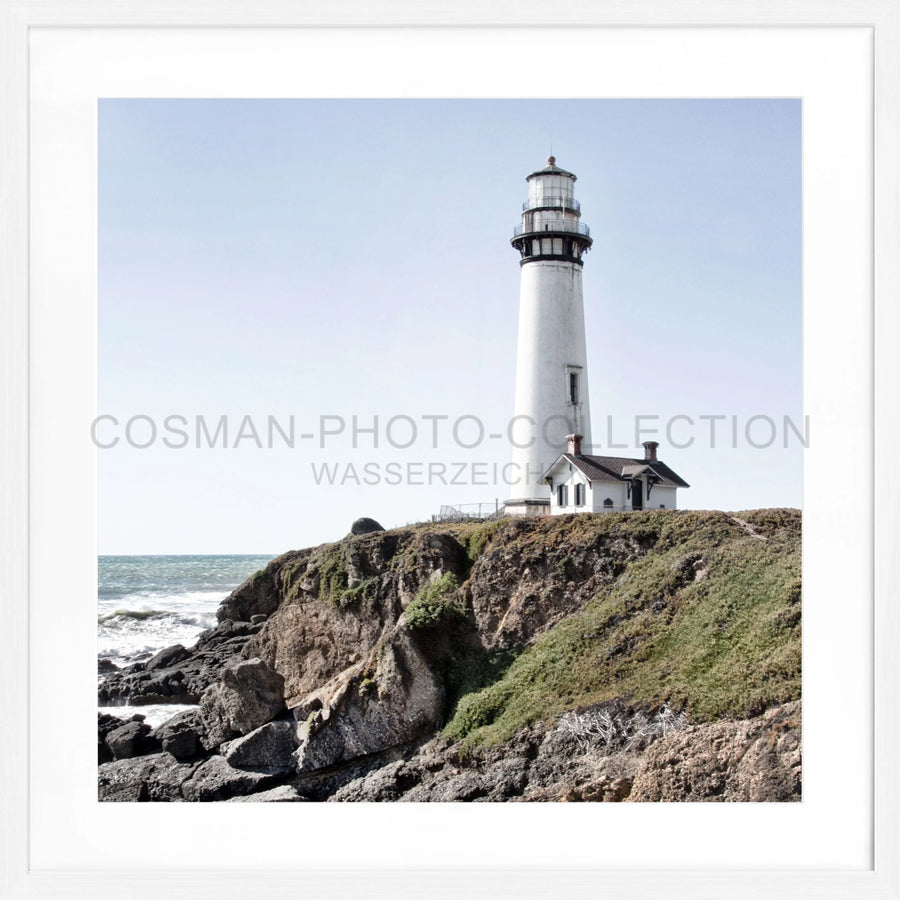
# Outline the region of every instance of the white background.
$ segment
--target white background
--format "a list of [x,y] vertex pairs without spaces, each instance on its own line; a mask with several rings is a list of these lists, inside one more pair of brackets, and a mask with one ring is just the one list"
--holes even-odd
[[[34,30],[31,43],[31,476],[32,480],[31,633],[31,862],[35,869],[192,867],[364,867],[410,865],[768,866],[865,868],[871,866],[871,499],[864,492],[871,456],[871,32],[867,29],[788,29],[435,29],[133,30]],[[811,441],[804,464],[804,800],[788,805],[407,805],[97,804],[95,774],[96,459],[88,428],[96,409],[96,99],[124,97],[517,97],[803,97],[804,128],[804,411],[811,417]],[[546,77],[526,78],[526,60],[553,58],[556,41],[567,50],[565,72],[552,65]]]

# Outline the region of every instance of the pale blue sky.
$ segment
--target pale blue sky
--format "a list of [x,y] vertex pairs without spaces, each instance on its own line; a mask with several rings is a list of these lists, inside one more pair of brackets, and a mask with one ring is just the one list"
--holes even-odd
[[[498,440],[464,451],[446,431],[435,450],[424,415],[477,415],[489,432],[504,430],[513,408],[519,265],[509,240],[527,192],[524,176],[543,165],[551,144],[559,164],[577,174],[576,193],[595,242],[583,271],[594,438],[604,439],[606,415],[631,443],[634,415],[738,415],[801,418],[800,101],[409,101],[258,101],[108,100],[99,107],[100,312],[99,411],[124,419],[145,413],[161,424],[166,415],[228,417],[234,430],[246,414],[264,425],[268,415],[296,418],[297,447],[259,450],[248,440],[237,449],[117,448],[100,451],[100,553],[274,552],[339,538],[358,515],[371,515],[389,526],[427,518],[444,503],[501,500],[511,493],[503,484],[324,487],[314,482],[311,463],[507,462],[510,448]],[[714,450],[698,422],[694,447],[674,451],[661,435],[660,455],[693,486],[678,498],[684,507],[733,509],[801,504],[801,448],[731,446],[728,422]],[[366,424],[377,414],[382,424],[381,447],[299,439],[300,432],[318,432],[320,415],[357,416]],[[399,413],[420,421],[420,441],[405,451],[385,445],[383,423]]]

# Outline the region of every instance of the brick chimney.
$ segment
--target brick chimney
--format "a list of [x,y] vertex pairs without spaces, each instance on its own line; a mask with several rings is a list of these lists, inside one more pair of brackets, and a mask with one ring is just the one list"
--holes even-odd
[[572,455],[578,456],[582,455],[582,446],[583,435],[579,434],[571,434],[566,437],[568,444],[567,452]]
[[657,450],[659,443],[655,441],[643,442],[644,452],[645,450],[644,459],[646,461],[657,461]]

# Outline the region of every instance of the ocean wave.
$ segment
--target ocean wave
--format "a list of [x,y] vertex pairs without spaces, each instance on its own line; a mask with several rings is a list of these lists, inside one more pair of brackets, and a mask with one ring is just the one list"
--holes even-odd
[[171,612],[163,610],[140,610],[118,609],[114,611],[98,617],[98,623],[105,623],[117,618],[145,619],[170,616]]
[[203,628],[211,627],[215,620],[215,615],[206,613],[182,613],[171,610],[143,609],[126,609],[122,608],[98,616],[98,624],[110,626],[116,622],[141,621],[157,619],[166,621],[176,624],[188,625]]
[[128,590],[98,590],[98,602],[107,608],[114,604],[123,608],[131,608],[140,604],[160,608],[165,608],[174,605],[199,605],[206,606],[216,604],[226,597],[230,591],[219,589],[174,590],[161,588],[145,588],[137,590],[132,589]]
[[110,659],[117,665],[122,666],[148,657],[162,648],[178,644],[188,647],[193,646],[203,631],[215,625],[215,614],[211,612],[201,613],[190,611],[179,612],[153,609],[142,610],[120,609],[108,614],[99,616],[97,642],[99,656]]

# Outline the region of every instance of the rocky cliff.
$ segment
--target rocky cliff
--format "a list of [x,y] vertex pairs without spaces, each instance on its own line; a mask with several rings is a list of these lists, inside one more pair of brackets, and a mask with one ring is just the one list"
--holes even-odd
[[100,688],[101,702],[195,702],[199,705],[153,731],[139,721],[102,720],[98,734],[101,800],[793,800],[800,796],[800,512],[793,510],[760,510],[735,514],[662,510],[406,528],[351,536],[340,542],[282,555],[234,591],[220,606],[217,625],[190,650],[170,647],[148,662],[109,675]]

